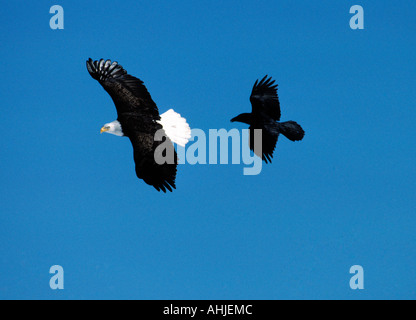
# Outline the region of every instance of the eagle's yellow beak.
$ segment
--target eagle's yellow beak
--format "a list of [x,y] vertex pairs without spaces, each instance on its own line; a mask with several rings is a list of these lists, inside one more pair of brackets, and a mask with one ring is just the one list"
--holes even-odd
[[108,131],[110,129],[107,127],[102,127],[100,131],[101,134],[104,132]]

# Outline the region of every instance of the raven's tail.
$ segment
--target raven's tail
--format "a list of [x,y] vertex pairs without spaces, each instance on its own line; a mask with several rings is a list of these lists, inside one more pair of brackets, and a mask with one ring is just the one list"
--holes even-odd
[[288,121],[286,122],[278,123],[278,128],[280,133],[282,134],[287,138],[292,141],[298,141],[302,140],[305,134],[305,132],[300,125],[295,122],[296,121]]

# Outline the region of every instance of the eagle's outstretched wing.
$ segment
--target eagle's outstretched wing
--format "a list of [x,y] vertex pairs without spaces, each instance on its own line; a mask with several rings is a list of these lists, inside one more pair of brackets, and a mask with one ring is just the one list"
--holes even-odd
[[146,183],[153,186],[159,191],[167,192],[166,190],[171,191],[176,188],[175,183],[177,168],[177,155],[173,144],[164,131],[162,125],[156,122],[147,120],[141,116],[125,113],[118,118],[123,127],[123,132],[128,129],[126,136],[128,136],[132,144],[134,157],[136,174],[139,179],[143,179]]
[[134,113],[143,114],[156,120],[160,119],[158,108],[141,80],[128,74],[126,70],[120,65],[117,62],[103,59],[94,61],[90,58],[86,63],[88,71],[93,78],[98,81],[109,94],[113,100],[117,110],[118,116],[123,113]]
[[[158,151],[158,147],[164,142],[160,141],[154,141],[153,136],[149,135],[147,138],[149,142],[153,139],[153,143],[149,143],[146,147],[143,142],[130,138],[134,151],[135,168],[137,177],[144,180],[148,184],[153,186],[156,190],[166,192],[166,190],[171,191],[176,188],[175,182],[177,170],[177,156],[172,143],[169,141]],[[162,156],[163,155],[158,153],[171,153],[173,157],[173,161],[159,164],[154,159]],[[167,150],[162,148],[167,145]],[[146,138],[142,134],[141,139]],[[162,157],[166,158],[166,154]]]
[[279,121],[281,116],[280,104],[277,93],[277,84],[274,85],[275,81],[270,77],[269,79],[267,75],[259,82],[257,79],[253,87],[252,92],[250,97],[250,101],[252,105],[252,114],[257,117],[264,114],[276,121]]

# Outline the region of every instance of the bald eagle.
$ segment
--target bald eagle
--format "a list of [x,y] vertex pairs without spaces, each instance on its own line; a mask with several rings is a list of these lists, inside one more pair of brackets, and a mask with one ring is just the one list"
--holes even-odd
[[[102,59],[94,62],[90,57],[86,64],[88,72],[110,95],[115,105],[118,116],[116,120],[106,124],[101,128],[101,133],[105,132],[119,136],[128,137],[132,143],[136,174],[139,179],[143,179],[146,183],[153,186],[156,190],[165,192],[176,188],[175,183],[177,168],[177,157],[173,143],[183,146],[188,142],[191,136],[191,130],[185,119],[171,109],[160,115],[155,103],[141,80],[128,74],[126,70],[116,62]],[[161,164],[156,161],[157,154],[161,150],[157,148],[163,143],[168,148],[161,152],[165,154],[170,152],[174,155],[172,161]],[[157,132],[162,133],[161,139],[154,139]]]
[[[262,80],[256,80],[251,93],[250,100],[252,107],[252,112],[241,114],[231,120],[231,122],[241,122],[250,125],[250,149],[252,150],[267,163],[272,161],[273,155],[279,134],[283,134],[287,138],[292,141],[298,141],[303,139],[305,133],[300,125],[293,121],[279,122],[281,115],[280,104],[277,93],[277,83],[266,75]],[[257,148],[254,148],[254,129],[262,129],[262,149],[261,154],[258,154]]]

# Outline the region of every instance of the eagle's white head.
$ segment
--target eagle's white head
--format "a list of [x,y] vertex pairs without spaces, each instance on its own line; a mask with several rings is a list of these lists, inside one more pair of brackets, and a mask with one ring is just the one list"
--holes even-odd
[[121,125],[119,121],[115,120],[115,121],[106,124],[102,127],[100,132],[102,133],[105,132],[116,135],[117,136],[124,136]]

